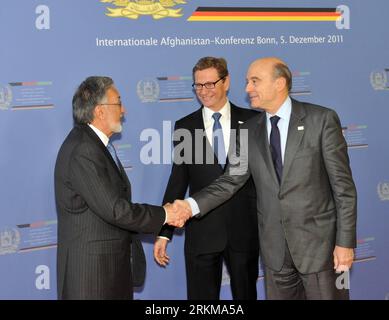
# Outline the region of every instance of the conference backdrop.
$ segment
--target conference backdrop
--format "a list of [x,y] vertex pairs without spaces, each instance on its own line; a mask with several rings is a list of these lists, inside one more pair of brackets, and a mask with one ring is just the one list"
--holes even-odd
[[[350,286],[352,299],[389,299],[389,278],[387,273],[389,262],[389,149],[388,121],[389,117],[389,42],[387,36],[388,0],[336,0],[299,1],[279,0],[236,1],[171,0],[87,0],[14,0],[1,2],[0,12],[0,299],[56,299],[56,262],[57,220],[54,195],[53,174],[56,156],[62,142],[73,126],[71,100],[76,87],[87,77],[93,75],[105,75],[113,78],[127,110],[123,133],[113,141],[133,186],[134,202],[161,204],[172,163],[171,134],[175,121],[200,107],[192,89],[191,69],[200,57],[207,56],[225,57],[228,61],[231,78],[230,98],[235,104],[249,108],[245,87],[245,75],[250,62],[260,57],[278,56],[288,63],[293,73],[292,97],[330,107],[336,110],[340,117],[350,156],[352,169],[358,192],[358,244],[355,263],[349,277],[342,278],[342,284]],[[147,275],[144,287],[136,288],[135,299],[186,299],[186,287],[183,248],[185,230],[178,230],[168,248],[172,263],[166,268],[157,267],[152,255],[154,236],[142,236],[147,260]],[[224,268],[221,299],[231,299],[228,273]],[[258,280],[259,299],[264,299],[262,268]]]

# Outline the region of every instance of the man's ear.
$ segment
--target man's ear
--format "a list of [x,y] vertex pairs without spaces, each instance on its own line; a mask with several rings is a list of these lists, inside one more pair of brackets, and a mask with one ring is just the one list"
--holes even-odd
[[105,115],[104,114],[103,106],[101,105],[96,105],[96,107],[95,107],[93,112],[95,120],[96,119],[104,119]]
[[228,91],[230,86],[230,79],[229,75],[227,75],[224,80],[224,86],[226,90],[227,91]]
[[286,79],[283,77],[278,77],[276,80],[276,87],[278,91],[282,91],[286,89]]

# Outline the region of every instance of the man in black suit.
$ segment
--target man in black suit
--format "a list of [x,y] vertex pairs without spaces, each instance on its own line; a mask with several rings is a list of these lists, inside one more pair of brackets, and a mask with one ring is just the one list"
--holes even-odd
[[[257,299],[256,284],[258,273],[258,234],[256,212],[256,197],[253,183],[250,179],[233,198],[202,219],[193,219],[188,222],[185,229],[185,255],[188,299],[219,299],[222,276],[222,264],[224,260],[230,275],[233,299]],[[175,160],[165,194],[163,204],[184,197],[189,186],[189,195],[197,192],[223,174],[228,149],[235,143],[238,126],[257,114],[256,111],[240,108],[229,102],[227,95],[230,83],[226,60],[222,58],[204,57],[199,60],[193,69],[194,88],[202,107],[193,113],[177,121],[175,125],[175,133],[179,141],[175,141]],[[154,256],[158,263],[165,266],[169,259],[166,253],[167,242],[172,239],[174,228],[164,227],[155,243]],[[179,137],[184,130],[189,134]]]
[[339,119],[335,111],[327,108],[294,100],[289,97],[292,81],[291,72],[284,62],[276,58],[265,58],[254,61],[248,69],[246,89],[253,107],[260,108],[266,111],[244,123],[241,129],[248,129],[248,140],[237,147],[238,151],[223,176],[206,188],[195,194],[187,201],[178,201],[177,205],[191,205],[194,214],[201,218],[214,208],[230,198],[251,176],[255,183],[258,201],[258,220],[261,254],[265,267],[265,278],[267,299],[349,299],[349,291],[338,272],[346,271],[352,266],[356,241],[356,190],[352,177],[346,145]]
[[112,79],[105,77],[88,77],[79,87],[73,97],[73,114],[75,125],[63,143],[59,151],[55,168],[55,191],[58,219],[57,283],[58,299],[133,299],[133,285],[138,285],[144,280],[134,278],[133,276],[144,277],[145,261],[142,246],[133,236],[136,232],[158,233],[165,222],[181,227],[188,216],[176,214],[170,204],[163,207],[131,203],[131,185],[109,139],[114,134],[122,131],[121,121],[125,111]]

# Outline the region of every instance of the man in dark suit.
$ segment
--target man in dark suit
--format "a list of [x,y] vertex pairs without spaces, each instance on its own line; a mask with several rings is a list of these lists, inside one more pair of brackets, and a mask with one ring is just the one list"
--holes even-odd
[[[248,129],[248,141],[239,140],[240,146],[225,174],[212,184],[194,195],[189,200],[194,214],[200,212],[197,217],[202,217],[208,212],[228,199],[252,176],[256,187],[258,202],[258,220],[261,254],[265,267],[266,294],[269,299],[349,299],[349,291],[335,271],[347,271],[352,265],[356,243],[356,190],[352,177],[346,145],[338,116],[334,110],[311,104],[299,102],[289,97],[292,76],[286,64],[277,58],[265,58],[253,62],[248,69],[246,89],[253,107],[260,108],[266,111],[246,122],[241,129]],[[178,201],[177,206],[189,205],[184,201]]]
[[88,77],[78,88],[73,98],[73,114],[75,125],[60,148],[55,166],[55,191],[58,219],[57,283],[58,299],[133,299],[133,285],[139,285],[143,279],[136,279],[132,276],[144,277],[145,261],[142,246],[133,236],[136,232],[158,233],[165,222],[178,226],[182,226],[186,217],[175,213],[170,205],[163,207],[131,203],[131,185],[109,139],[115,133],[119,133],[122,129],[121,121],[125,111],[112,79],[105,77]]
[[[185,255],[188,299],[219,299],[222,276],[222,264],[224,260],[230,275],[233,299],[257,299],[256,284],[258,273],[258,234],[256,212],[256,197],[253,183],[251,178],[232,199],[214,210],[207,216],[201,219],[193,219],[187,223],[185,230]],[[230,81],[226,62],[223,58],[205,57],[199,60],[193,69],[194,88],[202,107],[193,113],[177,121],[175,125],[175,160],[165,194],[163,203],[184,198],[188,187],[190,195],[197,192],[223,174],[227,151],[236,140],[236,132],[240,124],[255,116],[258,112],[237,107],[229,101],[227,97]],[[166,253],[167,241],[172,239],[174,228],[164,227],[155,243],[154,256],[157,262],[165,266],[169,259]],[[179,136],[184,130],[188,135]]]

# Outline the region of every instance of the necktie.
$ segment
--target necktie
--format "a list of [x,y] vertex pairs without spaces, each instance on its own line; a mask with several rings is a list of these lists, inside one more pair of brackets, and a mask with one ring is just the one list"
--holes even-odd
[[214,118],[213,133],[213,148],[216,155],[218,159],[219,164],[221,164],[224,168],[224,166],[226,162],[226,156],[224,140],[222,128],[219,120],[222,115],[217,112],[212,115],[213,120]]
[[107,146],[107,148],[112,157],[116,164],[118,168],[120,168],[119,164],[119,160],[114,147],[110,141]]
[[282,171],[283,168],[282,163],[281,146],[280,137],[280,133],[277,124],[280,119],[280,117],[276,116],[274,116],[270,118],[272,129],[271,128],[270,139],[270,143],[272,159],[279,183],[281,183]]

